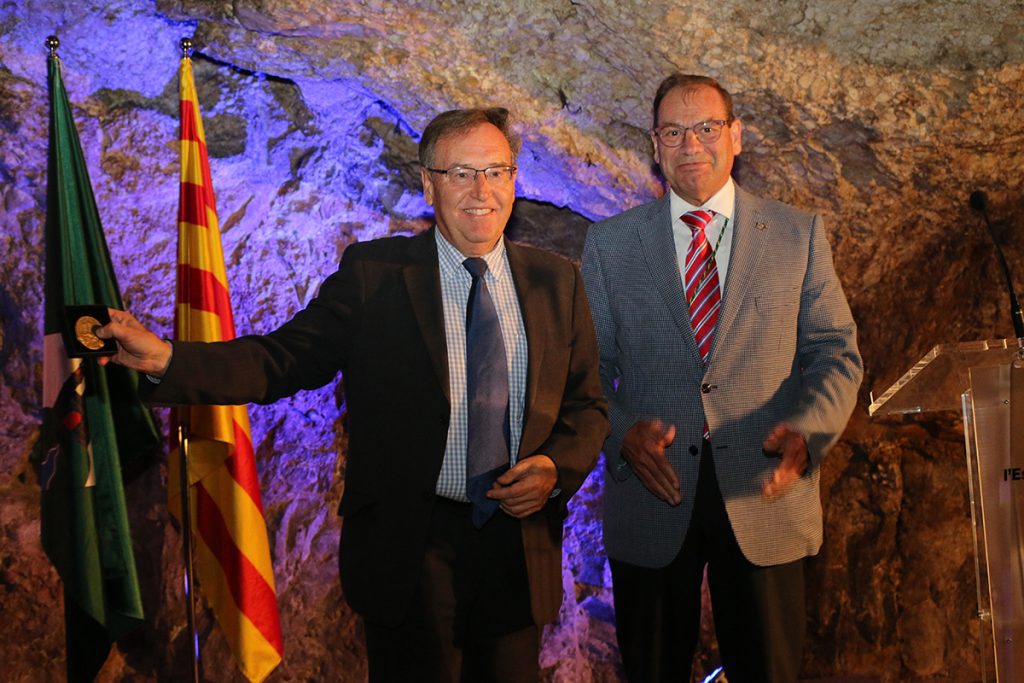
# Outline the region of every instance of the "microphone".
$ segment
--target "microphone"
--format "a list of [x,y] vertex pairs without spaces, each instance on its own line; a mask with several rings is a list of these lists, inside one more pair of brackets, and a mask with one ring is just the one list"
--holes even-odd
[[1024,317],[1014,289],[1013,282],[1005,257],[995,233],[993,225],[987,210],[988,202],[987,194],[981,190],[976,190],[969,196],[969,205],[971,209],[981,214],[984,220],[990,236],[995,247],[997,256],[1006,280],[1011,308],[1011,317],[1013,322],[1015,333],[1018,339],[1024,338]]

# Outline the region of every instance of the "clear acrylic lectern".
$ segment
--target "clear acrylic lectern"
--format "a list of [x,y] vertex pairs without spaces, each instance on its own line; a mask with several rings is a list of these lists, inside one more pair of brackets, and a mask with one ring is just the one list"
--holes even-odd
[[979,617],[981,621],[981,680],[990,681],[989,658],[994,654],[996,682],[1024,681],[1024,357],[1021,339],[969,342],[936,346],[868,408],[871,415],[930,412],[961,409],[963,413],[970,501],[974,537]]

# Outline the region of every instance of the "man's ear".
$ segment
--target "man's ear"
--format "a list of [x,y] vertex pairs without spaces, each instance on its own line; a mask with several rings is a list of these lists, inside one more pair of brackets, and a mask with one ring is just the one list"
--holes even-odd
[[433,180],[429,171],[424,168],[421,168],[421,178],[423,189],[423,193],[426,203],[430,206],[434,206],[434,189]]

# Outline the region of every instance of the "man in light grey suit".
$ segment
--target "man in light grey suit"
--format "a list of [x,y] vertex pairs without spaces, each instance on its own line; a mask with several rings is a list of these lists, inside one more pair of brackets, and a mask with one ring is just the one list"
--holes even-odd
[[712,78],[675,74],[664,80],[655,97],[653,139],[656,159],[671,189],[664,197],[593,225],[587,236],[582,271],[598,334],[602,379],[610,404],[612,431],[605,445],[606,462],[604,538],[612,569],[619,643],[627,675],[633,683],[688,680],[699,629],[702,577],[706,566],[716,630],[725,671],[731,683],[797,680],[805,627],[803,558],[816,554],[823,540],[819,482],[821,460],[843,430],[855,404],[863,369],[856,343],[856,327],[833,265],[820,217],[742,191],[730,177],[735,155],[741,151],[741,124],[733,114],[731,96]]

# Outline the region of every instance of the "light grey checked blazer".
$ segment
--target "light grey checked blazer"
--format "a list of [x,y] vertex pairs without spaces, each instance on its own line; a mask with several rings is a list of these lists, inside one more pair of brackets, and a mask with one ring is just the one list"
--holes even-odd
[[[695,491],[704,421],[709,427],[717,476],[738,544],[750,562],[763,566],[788,562],[817,553],[822,541],[822,513],[819,494],[820,460],[839,436],[853,409],[862,374],[854,321],[833,266],[830,249],[820,218],[781,203],[755,197],[737,186],[730,258],[719,321],[706,369],[702,363],[692,333],[673,241],[669,195],[593,225],[587,234],[582,270],[598,336],[602,383],[610,402],[611,434],[604,446],[608,470],[605,483],[604,541],[610,557],[640,566],[665,567],[679,551],[690,520]],[[619,454],[625,433],[636,420],[657,418],[678,428],[667,455],[681,482],[683,503],[675,508],[657,499],[637,479]],[[786,420],[809,439],[810,465],[806,474],[784,493],[769,502],[762,497],[760,484],[779,462],[762,454],[761,442],[773,426]]]

